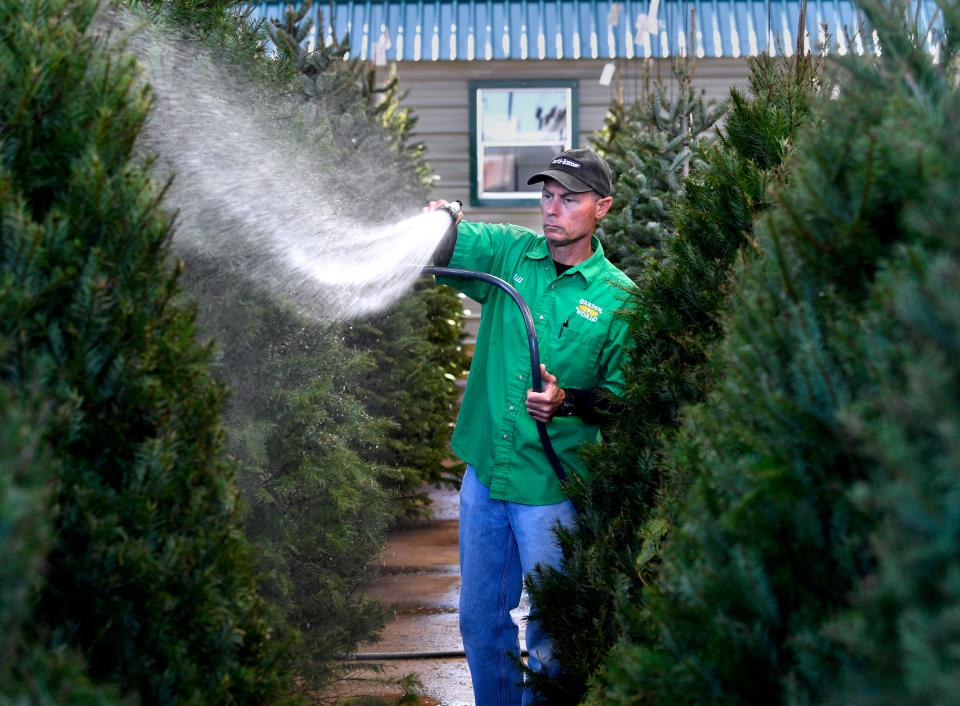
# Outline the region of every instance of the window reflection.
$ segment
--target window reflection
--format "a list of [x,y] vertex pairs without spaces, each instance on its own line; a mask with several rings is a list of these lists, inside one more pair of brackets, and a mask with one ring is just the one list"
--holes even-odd
[[487,147],[484,153],[483,168],[483,191],[488,192],[538,192],[542,184],[527,185],[526,180],[533,174],[541,170],[555,156],[564,149],[563,143],[548,146]]
[[527,185],[526,181],[530,175],[542,169],[556,154],[570,147],[570,116],[572,92],[568,87],[494,88],[478,89],[477,97],[479,188],[480,196],[528,198],[531,192],[539,192],[540,185]]
[[483,90],[482,95],[482,139],[486,142],[508,141],[513,142],[566,142],[567,92],[563,90],[540,91],[518,90]]

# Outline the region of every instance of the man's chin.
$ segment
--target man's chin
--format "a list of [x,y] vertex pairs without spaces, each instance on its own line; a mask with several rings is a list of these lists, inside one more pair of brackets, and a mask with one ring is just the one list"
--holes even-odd
[[583,239],[584,236],[571,236],[565,232],[545,229],[545,236],[549,244],[559,247],[565,247],[578,242]]

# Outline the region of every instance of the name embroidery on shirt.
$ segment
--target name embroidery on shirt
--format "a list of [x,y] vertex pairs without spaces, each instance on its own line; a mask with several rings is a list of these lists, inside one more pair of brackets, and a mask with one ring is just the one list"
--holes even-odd
[[601,314],[603,313],[603,308],[588,301],[581,298],[576,309],[576,313],[580,316],[592,322],[596,322]]
[[515,273],[512,278],[515,282],[520,283],[524,282],[524,277],[516,273]]

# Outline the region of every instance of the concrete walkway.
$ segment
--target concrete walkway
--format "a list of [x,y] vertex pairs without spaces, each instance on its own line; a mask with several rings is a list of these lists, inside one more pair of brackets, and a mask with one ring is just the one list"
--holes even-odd
[[[378,562],[380,576],[364,591],[391,609],[394,617],[387,625],[379,642],[358,646],[358,652],[375,653],[463,651],[458,626],[458,601],[460,582],[458,559],[458,498],[455,490],[430,488],[433,513],[432,519],[414,527],[391,532]],[[414,674],[423,685],[422,705],[470,706],[474,704],[469,673],[465,657],[437,659],[392,660],[380,662],[385,677],[400,677],[407,674]],[[351,691],[355,694],[386,693],[390,690],[376,689],[372,683],[361,680],[352,684]],[[526,599],[513,616],[521,627],[522,642]]]
[[[458,510],[456,490],[430,488],[434,516],[431,520],[413,528],[391,532],[379,560],[380,575],[368,589],[366,593],[392,609],[395,617],[387,625],[378,643],[360,646],[360,652],[461,651],[462,647],[458,626],[458,601],[460,582],[458,559]],[[390,676],[414,673],[423,684],[425,694],[444,706],[472,706],[473,700],[466,658],[391,661],[382,663]]]

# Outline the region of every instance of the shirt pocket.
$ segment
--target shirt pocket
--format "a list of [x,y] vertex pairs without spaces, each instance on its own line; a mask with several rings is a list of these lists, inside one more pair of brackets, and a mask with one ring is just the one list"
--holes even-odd
[[553,337],[550,347],[550,365],[547,370],[556,375],[561,386],[582,389],[591,389],[600,385],[601,379],[599,359],[602,344],[605,339],[605,328],[601,322],[592,322],[573,315],[562,328],[562,333]]

